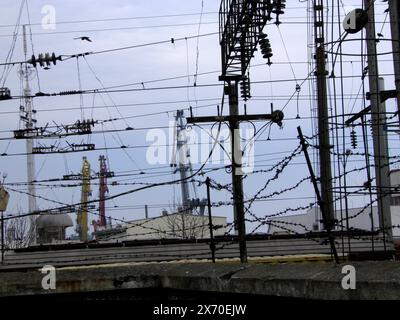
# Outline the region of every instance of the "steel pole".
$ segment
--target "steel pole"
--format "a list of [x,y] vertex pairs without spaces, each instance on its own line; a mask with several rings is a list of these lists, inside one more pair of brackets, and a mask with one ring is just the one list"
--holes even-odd
[[308,152],[308,146],[306,142],[302,132],[301,127],[297,128],[303,152],[305,157],[307,166],[311,177],[311,182],[312,182],[320,209],[324,224],[325,225],[329,241],[334,258],[336,263],[339,264],[339,259],[336,248],[334,238],[331,231],[332,231],[331,226],[327,221],[328,217],[326,210],[328,208],[324,204],[324,200],[319,190],[316,176],[315,175]]
[[394,70],[395,78],[395,82],[397,94],[397,105],[399,121],[400,121],[400,41],[400,4],[398,0],[389,0],[389,5],[391,25],[391,34],[393,53]]
[[[229,123],[231,135],[231,146],[232,168],[233,197],[234,205],[234,213],[235,227],[238,233],[239,240],[240,258],[242,263],[247,263],[246,232],[243,189],[243,182],[242,178],[243,174],[242,167],[242,153],[240,141],[240,123],[238,120],[232,119]],[[234,81],[227,87],[229,99],[230,116],[239,116],[238,93],[238,81]]]
[[326,54],[323,46],[322,45],[317,48],[316,59],[317,57],[317,69],[316,73],[317,83],[318,111],[318,126],[319,148],[320,170],[321,196],[323,201],[322,205],[326,214],[325,228],[333,229],[335,221],[335,217],[333,205],[332,188],[331,149],[329,131],[329,120],[327,96],[327,89],[326,78],[327,74],[326,65]]
[[[387,134],[384,129],[386,122],[386,115],[383,111],[384,105],[381,101],[381,90],[379,83],[379,73],[376,40],[375,19],[374,0],[364,0],[364,5],[367,10],[369,20],[366,29],[368,60],[369,79],[371,103],[371,109],[374,155],[377,196],[378,210],[380,225],[384,239],[384,247],[386,252],[387,242],[392,242],[391,216],[390,201],[390,182],[388,156],[388,147]],[[381,86],[383,86],[382,81]]]

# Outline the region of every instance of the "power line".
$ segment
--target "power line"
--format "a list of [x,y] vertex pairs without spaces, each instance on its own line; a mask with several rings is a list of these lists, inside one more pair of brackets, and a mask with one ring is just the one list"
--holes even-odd
[[[155,25],[143,26],[121,27],[112,28],[92,29],[86,29],[66,31],[38,32],[32,34],[36,36],[53,35],[67,34],[90,33],[98,32],[117,31],[131,30],[150,29],[173,28],[193,26],[197,26],[197,23],[178,23],[174,24],[167,24]],[[203,22],[204,25],[214,25],[218,24],[218,22]],[[0,37],[9,37],[12,35],[6,34],[4,35],[0,35]]]
[[[124,21],[135,20],[144,20],[151,19],[170,18],[182,17],[195,16],[199,16],[202,12],[183,12],[181,13],[168,14],[160,15],[138,16],[128,17],[117,17],[97,19],[73,20],[65,20],[57,21],[56,25],[71,24],[93,23],[104,22]],[[284,9],[287,10],[304,10],[309,8],[304,6],[291,6]],[[209,11],[207,12],[203,12],[203,15],[214,15],[219,14],[219,12],[213,11]],[[0,28],[10,28],[15,26],[11,24],[0,24]],[[44,24],[41,22],[35,22],[37,23],[32,23],[26,24],[29,26],[41,26]],[[376,6],[386,6],[383,4],[376,4]],[[384,15],[382,14],[376,14],[379,15]],[[291,18],[290,16],[286,18]]]
[[[134,20],[143,20],[152,19],[169,18],[184,17],[195,16],[199,16],[201,13],[180,13],[178,14],[155,15],[149,16],[138,16],[130,17],[116,18],[118,17],[110,18],[98,19],[76,20],[65,20],[57,21],[56,25],[71,24],[94,23],[103,22],[125,21]],[[34,23],[26,24],[29,26],[41,26],[44,24],[41,22],[39,23]],[[14,25],[8,25],[4,24],[0,26],[0,28],[5,28],[14,27]],[[204,12],[203,15],[209,15],[218,14],[218,12]]]
[[[136,169],[134,170],[122,171],[118,171],[114,172],[115,174],[113,178],[117,177],[128,176],[130,175],[124,175],[126,174],[130,174],[134,175],[141,176],[149,171],[171,168],[170,164],[164,166],[160,166],[154,167],[144,168],[141,170]],[[253,155],[257,158],[269,156],[287,154],[291,152],[292,151],[281,151],[279,152],[273,152]],[[32,183],[38,183],[59,182],[64,182],[68,180],[57,178],[48,178],[50,179],[32,181],[34,182]],[[27,184],[27,182],[6,182],[8,183],[4,183],[4,185],[20,185]],[[217,167],[209,170],[221,169],[224,169],[228,166],[224,166],[222,167]],[[92,175],[91,180],[95,180],[100,178],[97,176],[93,176]],[[150,174],[152,174],[151,171]]]
[[[62,55],[61,57],[62,61],[64,61],[75,58],[79,57],[83,57],[93,55],[97,55],[102,54],[122,51],[140,48],[158,45],[162,44],[173,43],[181,41],[186,41],[188,40],[201,38],[220,34],[217,32],[211,32],[213,33],[199,34],[201,35],[183,37],[175,38],[171,38],[168,40],[159,41],[141,44],[121,47],[114,48],[97,51],[86,52],[69,55]],[[26,61],[20,61],[18,62],[11,62],[1,63],[0,66],[9,65],[14,65],[28,63],[30,62]]]
[[[111,196],[106,197],[104,200],[106,201],[111,200],[128,195],[141,191],[152,188],[157,187],[174,184],[178,182],[184,182],[190,180],[194,177],[198,175],[203,169],[212,156],[215,149],[217,145],[217,142],[215,142],[207,158],[197,171],[188,176],[184,179],[180,179],[167,182],[156,183],[152,185],[140,187],[135,189],[124,192]],[[30,216],[37,215],[46,211],[37,211],[39,212],[30,213],[23,215],[19,215],[18,217]],[[225,101],[225,95],[223,92],[221,103],[221,110],[222,112],[224,107]],[[92,201],[88,201],[85,203],[79,203],[75,205],[92,204],[98,201],[94,200]],[[220,123],[218,127],[217,139],[218,141],[221,130],[222,123]],[[16,217],[10,217],[3,219],[3,221],[11,219]]]
[[[105,28],[83,29],[60,31],[36,32],[32,34],[35,35],[40,36],[49,35],[69,34],[82,33],[88,33],[112,31],[119,31],[141,29],[173,28],[191,26],[198,26],[198,23],[177,23],[175,24],[163,24],[143,26],[133,26],[125,27]],[[284,24],[289,25],[308,25],[312,23],[305,21],[289,21],[295,19],[300,19],[303,17],[286,17]],[[136,20],[134,18],[128,19],[121,18],[120,20],[116,19],[108,20],[101,20],[85,21],[82,23],[95,22],[120,21]],[[218,25],[218,21],[209,21],[207,22],[202,22],[203,25]],[[0,38],[3,37],[10,37],[14,35],[10,34],[0,34]],[[0,28],[4,28],[8,26],[2,25]],[[272,25],[275,23],[270,23],[266,25]],[[385,21],[381,22],[376,23],[385,23]],[[174,18],[174,15],[169,16]],[[175,15],[179,17],[181,15]],[[58,25],[63,23],[57,23]],[[199,14],[195,14],[198,16]]]
[[[141,88],[129,89],[113,90],[109,90],[89,89],[81,91],[76,90],[70,91],[63,91],[56,93],[39,93],[35,95],[31,96],[31,98],[49,97],[66,96],[85,94],[112,93],[119,93],[140,92],[151,91],[170,90],[174,90],[192,88],[201,88],[220,87],[224,84],[216,83],[211,83],[209,84],[186,85],[178,86],[169,86],[161,87]],[[276,80],[267,80],[255,81],[251,83],[253,84],[281,83],[294,82],[299,82],[294,79],[278,79]],[[298,79],[296,80],[309,81],[313,81],[315,76],[311,75],[307,77],[302,79]],[[344,79],[357,78],[361,78],[362,75],[351,75],[347,76],[343,76]],[[393,76],[393,73],[387,73],[385,74],[381,74],[381,76]],[[20,99],[20,96],[14,96],[9,100],[14,99]]]

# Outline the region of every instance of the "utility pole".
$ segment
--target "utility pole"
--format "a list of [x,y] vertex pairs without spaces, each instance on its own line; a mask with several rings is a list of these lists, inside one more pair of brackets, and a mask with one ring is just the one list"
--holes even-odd
[[327,222],[328,218],[326,210],[327,206],[324,206],[323,200],[320,192],[318,186],[317,179],[314,172],[308,152],[308,146],[302,132],[301,127],[297,128],[303,152],[305,156],[307,167],[308,167],[315,192],[320,209],[324,224],[326,228],[331,249],[333,255],[336,263],[339,264],[339,259],[336,248],[335,244],[334,239],[331,232],[331,225]]
[[221,0],[219,15],[219,28],[222,64],[222,73],[219,80],[225,82],[224,93],[229,95],[229,116],[224,116],[220,114],[216,117],[189,117],[187,123],[225,122],[229,122],[231,137],[232,175],[235,226],[237,230],[239,239],[240,257],[242,263],[247,262],[246,233],[243,193],[242,170],[242,152],[240,144],[240,122],[251,120],[271,120],[276,123],[280,124],[284,117],[282,111],[276,111],[271,114],[245,115],[239,115],[238,83],[242,81],[242,96],[246,101],[250,96],[250,82],[247,73],[251,60],[259,44],[264,58],[271,64],[272,50],[267,35],[263,33],[263,29],[272,18],[272,14],[276,14],[276,26],[281,23],[279,19],[284,12],[286,1],[280,0],[273,1],[269,0],[260,1],[248,0]]
[[242,178],[243,174],[242,167],[242,152],[240,142],[240,121],[247,121],[268,120],[281,126],[284,118],[283,112],[278,110],[274,111],[270,114],[239,115],[238,104],[237,80],[233,83],[228,81],[228,85],[225,89],[225,93],[229,94],[230,116],[225,116],[221,115],[217,116],[193,117],[187,118],[187,124],[202,123],[229,122],[231,137],[231,159],[233,194],[234,208],[234,223],[238,233],[241,263],[247,262],[246,233],[243,193],[243,182]]
[[9,200],[9,195],[8,193],[4,188],[1,182],[0,185],[0,203],[1,223],[1,261],[3,265],[4,263],[5,249],[4,224],[4,211],[6,211]]
[[[36,121],[33,116],[34,114],[31,89],[30,86],[30,78],[34,72],[31,68],[28,63],[25,63],[23,67],[21,68],[20,73],[24,88],[24,105],[20,111],[20,116],[21,124],[28,130],[33,129]],[[29,192],[28,201],[28,209],[30,213],[34,213],[37,209],[36,198],[36,189],[33,182],[35,179],[35,165],[33,153],[33,139],[26,139],[27,166],[28,194]],[[30,225],[29,234],[31,243],[36,243],[36,216],[32,215],[30,219]],[[26,25],[23,25],[23,49],[26,62],[28,59],[27,36],[26,29]]]
[[391,36],[393,52],[394,71],[395,75],[395,80],[397,96],[398,116],[400,122],[400,42],[399,44],[400,38],[400,4],[398,0],[389,0],[389,5],[391,25]]
[[208,210],[209,222],[210,242],[210,248],[212,256],[212,262],[215,263],[215,249],[216,249],[214,241],[213,231],[212,214],[211,210],[212,206],[211,204],[210,185],[210,178],[207,177],[206,181],[207,191],[207,196]]
[[329,120],[327,96],[327,89],[326,78],[328,74],[326,67],[326,58],[324,32],[324,13],[323,0],[317,0],[314,9],[314,21],[315,33],[316,55],[315,57],[317,62],[316,72],[318,108],[318,128],[319,148],[320,174],[322,205],[321,211],[325,212],[326,216],[325,222],[324,222],[326,230],[333,229],[335,221],[332,192],[332,178],[331,159],[330,148],[331,150],[329,131]]
[[[238,120],[233,118],[229,122],[231,142],[231,153],[233,193],[235,230],[238,232],[241,261],[243,262],[247,262],[246,231],[244,206],[242,161],[242,153],[240,135],[240,124]],[[229,106],[230,116],[235,117],[239,116],[238,89],[238,85],[237,81],[234,81],[225,87],[229,97]]]
[[388,153],[388,147],[387,134],[384,129],[386,124],[386,115],[383,109],[384,105],[381,101],[381,90],[385,89],[379,87],[379,72],[377,55],[375,23],[374,0],[364,0],[364,5],[368,14],[369,19],[366,30],[368,62],[371,108],[373,138],[374,156],[377,196],[378,210],[380,225],[384,239],[385,251],[387,243],[393,242],[391,224],[390,194],[390,173]]
[[1,213],[1,259],[3,265],[4,263],[4,258],[5,248],[4,225],[4,211],[2,210],[0,211]]

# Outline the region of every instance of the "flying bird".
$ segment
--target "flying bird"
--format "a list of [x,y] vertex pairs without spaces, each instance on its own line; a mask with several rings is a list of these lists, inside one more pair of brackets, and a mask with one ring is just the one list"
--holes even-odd
[[82,37],[74,38],[74,40],[79,40],[79,39],[83,41],[85,41],[92,42],[92,41],[89,37],[85,36]]

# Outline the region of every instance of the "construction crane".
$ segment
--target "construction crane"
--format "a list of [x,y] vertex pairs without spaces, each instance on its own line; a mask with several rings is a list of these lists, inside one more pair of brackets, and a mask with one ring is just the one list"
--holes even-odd
[[81,241],[86,243],[88,240],[88,200],[91,193],[91,178],[90,173],[91,167],[89,162],[86,157],[83,157],[82,174],[82,183],[81,202],[81,206],[77,216],[77,225],[76,230],[78,234]]
[[[190,149],[188,145],[188,139],[185,134],[186,130],[186,125],[184,121],[185,117],[183,110],[178,110],[175,117],[174,135],[175,141],[172,152],[171,166],[174,174],[179,173],[181,181],[180,185],[181,187],[181,205],[177,208],[180,213],[193,214],[193,211],[199,208],[198,215],[204,215],[206,199],[199,199],[197,196],[197,192],[195,183],[193,179],[187,179],[194,174],[190,158]],[[194,195],[194,198],[191,198],[189,187],[191,182]]]
[[100,166],[99,179],[100,177],[99,192],[99,217],[100,217],[98,221],[94,220],[92,222],[94,229],[95,233],[98,231],[106,229],[108,227],[107,223],[105,202],[106,196],[109,192],[107,178],[114,177],[114,172],[108,171],[107,162],[107,158],[103,155],[99,157]]

